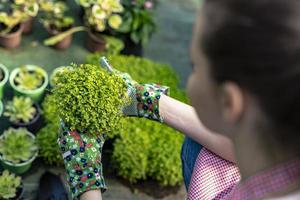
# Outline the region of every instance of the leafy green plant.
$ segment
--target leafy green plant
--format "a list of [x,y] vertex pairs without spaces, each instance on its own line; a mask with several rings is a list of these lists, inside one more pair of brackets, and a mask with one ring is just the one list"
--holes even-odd
[[17,129],[9,128],[11,129],[6,130],[1,137],[0,142],[0,154],[2,155],[2,159],[5,161],[12,162],[10,163],[16,164],[24,162],[28,160],[34,156],[38,149],[35,139],[33,138],[25,128],[21,128]]
[[17,87],[23,90],[33,90],[38,88],[43,84],[44,80],[44,75],[38,70],[31,70],[25,67],[26,66],[21,66],[20,69],[19,73],[17,74],[14,80],[15,84],[16,82]]
[[55,83],[56,87],[52,89],[53,98],[57,106],[59,115],[70,127],[73,130],[87,131],[93,133],[103,133],[112,134],[117,127],[122,116],[121,113],[121,109],[128,101],[126,90],[126,86],[123,79],[95,65],[85,64],[80,66],[72,65],[73,69],[57,75],[58,79]]
[[141,43],[142,45],[146,45],[153,34],[156,30],[156,24],[154,18],[153,9],[153,2],[150,0],[137,0],[133,2],[132,0],[123,0],[122,3],[125,9],[123,10],[125,10],[122,16],[123,22],[118,31],[119,32],[129,36],[129,37],[133,42],[137,44]]
[[27,20],[29,17],[33,17],[37,16],[39,9],[39,5],[38,0],[14,0],[14,3],[13,8],[18,10],[22,12],[23,14],[23,21]]
[[11,199],[15,197],[16,197],[17,191],[17,190],[21,185],[21,177],[17,176],[13,174],[10,174],[8,170],[4,170],[1,176],[0,177],[0,199]]
[[29,97],[14,97],[12,101],[7,102],[6,108],[6,112],[4,112],[4,116],[6,116],[10,118],[8,119],[12,122],[18,123],[19,122],[27,123],[34,119],[37,113],[37,109],[35,108],[34,103]]
[[[122,128],[119,132],[115,134],[116,140],[114,144],[113,159],[118,174],[129,181],[134,182],[148,178],[156,180],[163,185],[176,185],[182,182],[181,166],[180,153],[183,140],[183,135],[171,128],[165,125],[154,122],[147,119],[135,118],[126,118],[122,120]],[[170,86],[170,90],[171,96],[184,102],[188,102],[187,97],[184,91],[178,88],[178,77],[172,68],[168,65],[154,62],[148,59],[131,56],[115,55],[106,55],[110,61],[111,65],[115,68],[123,72],[127,72],[131,75],[133,79],[141,83],[161,83],[159,84]],[[87,63],[98,64],[99,57],[104,54],[92,54],[87,57]]]
[[19,11],[13,11],[12,13],[0,12],[0,23],[4,25],[0,30],[0,34],[3,35],[5,35],[11,33],[15,27],[21,23],[23,18],[22,13]]
[[64,163],[61,155],[57,141],[59,129],[59,123],[48,123],[45,127],[40,130],[37,135],[37,142],[39,146],[39,154],[43,159],[46,163],[52,166],[63,166]]

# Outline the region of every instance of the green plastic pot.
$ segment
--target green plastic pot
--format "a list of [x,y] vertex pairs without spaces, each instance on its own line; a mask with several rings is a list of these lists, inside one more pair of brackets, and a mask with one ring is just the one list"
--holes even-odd
[[[18,174],[22,174],[28,171],[30,168],[33,162],[36,158],[38,155],[38,151],[36,151],[36,152],[28,161],[21,163],[16,164],[3,160],[1,154],[0,157],[0,161],[3,168],[8,170],[13,173]],[[34,135],[32,133],[28,132],[28,133],[34,140],[36,139]],[[0,140],[3,139],[4,135],[1,135],[0,138]]]
[[4,88],[6,83],[7,83],[9,76],[9,72],[6,66],[0,63],[0,68],[4,73],[4,78],[0,83],[0,99],[2,99],[3,95]]
[[44,76],[44,81],[43,85],[36,89],[32,90],[25,90],[21,89],[15,84],[14,80],[20,70],[20,68],[17,68],[12,71],[9,79],[11,87],[14,89],[15,95],[20,96],[26,96],[32,98],[34,101],[39,102],[42,98],[45,92],[45,90],[48,85],[48,83],[49,81],[47,72],[43,69],[42,68],[35,65],[25,65],[26,68],[30,70],[35,70],[41,72]]

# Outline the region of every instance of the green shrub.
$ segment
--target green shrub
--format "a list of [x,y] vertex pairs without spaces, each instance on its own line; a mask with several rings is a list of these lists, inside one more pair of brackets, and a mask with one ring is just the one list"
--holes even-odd
[[0,177],[0,199],[12,199],[15,197],[16,197],[17,192],[17,188],[20,187],[21,183],[21,177],[17,176],[13,175],[15,174],[10,174],[8,170],[4,170],[1,176]]
[[113,133],[117,129],[120,120],[122,116],[121,109],[128,101],[126,93],[126,85],[122,78],[108,72],[96,65],[85,64],[78,66],[74,65],[72,70],[66,71],[57,75],[58,81],[54,84],[57,86],[52,91],[53,99],[56,103],[59,116],[69,125],[72,130],[87,131],[93,133],[105,133],[109,135]]
[[[148,156],[150,145],[150,139],[148,134],[140,134],[144,130],[138,127],[131,126],[126,119],[127,122],[121,131],[119,136],[114,143],[113,159],[115,164],[117,168],[117,173],[124,178],[134,183],[138,180],[142,180],[146,179],[147,175],[147,171],[149,166],[148,160]],[[137,123],[133,119],[132,122]]]
[[42,107],[43,113],[42,113],[46,123],[57,124],[59,124],[59,117],[55,97],[54,95],[47,95],[44,99],[43,104],[42,102]]
[[[118,174],[129,181],[134,182],[148,178],[156,180],[162,185],[176,185],[182,183],[182,173],[180,156],[181,146],[184,138],[182,134],[165,125],[145,119],[137,118],[127,118],[123,120],[122,127],[114,144],[113,156],[113,160],[117,168]],[[171,96],[183,102],[187,102],[186,92],[178,88],[178,77],[172,68],[168,65],[154,62],[148,59],[119,55],[106,55],[112,66],[121,71],[129,73],[133,79],[141,83],[159,83],[170,87]],[[87,58],[87,62],[98,65],[99,59],[102,54],[91,54]]]
[[39,154],[43,159],[46,163],[52,166],[63,166],[63,160],[57,142],[58,135],[59,129],[59,123],[53,124],[49,123],[38,132],[37,137],[37,142],[39,146]]

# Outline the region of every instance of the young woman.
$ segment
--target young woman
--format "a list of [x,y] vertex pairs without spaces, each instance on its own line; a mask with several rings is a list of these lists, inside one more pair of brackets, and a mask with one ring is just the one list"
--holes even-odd
[[[194,71],[189,80],[188,89],[193,107],[184,104],[166,96],[167,88],[153,84],[139,84],[132,80],[128,74],[123,74],[104,64],[111,71],[123,77],[128,84],[129,95],[133,98],[133,103],[124,109],[124,114],[131,116],[146,117],[150,119],[165,123],[179,130],[203,146],[198,156],[189,190],[188,199],[239,199],[243,200],[252,199],[300,199],[300,124],[297,119],[300,112],[300,90],[298,86],[300,82],[300,4],[299,0],[206,0],[201,11],[196,23],[191,49],[191,59],[193,63]],[[70,186],[75,190],[74,195],[83,199],[101,199],[100,188],[105,188],[101,170],[96,169],[97,173],[89,177],[97,177],[101,184],[95,185],[95,180],[89,181],[87,177],[75,177],[80,181],[76,182],[70,181]],[[67,131],[60,136],[59,145],[73,137],[81,139],[76,133]],[[90,168],[94,167],[93,163],[99,163],[99,159],[89,159]],[[68,174],[72,176],[73,165],[66,165]],[[70,155],[69,151],[62,151],[66,162],[70,162],[65,155]],[[86,168],[81,166],[81,172],[85,173]],[[97,139],[98,143],[102,144],[103,139]]]

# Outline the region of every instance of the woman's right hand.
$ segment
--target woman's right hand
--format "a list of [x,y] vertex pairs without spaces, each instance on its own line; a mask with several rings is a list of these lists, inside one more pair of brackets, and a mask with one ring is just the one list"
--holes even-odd
[[163,122],[163,119],[159,111],[159,103],[161,95],[164,94],[168,95],[169,87],[157,85],[158,84],[140,84],[133,80],[128,73],[123,73],[115,69],[110,65],[105,57],[101,57],[100,62],[101,66],[110,72],[124,79],[127,85],[127,93],[130,98],[131,103],[123,108],[123,113],[127,116],[131,116],[144,117],[156,121]]

